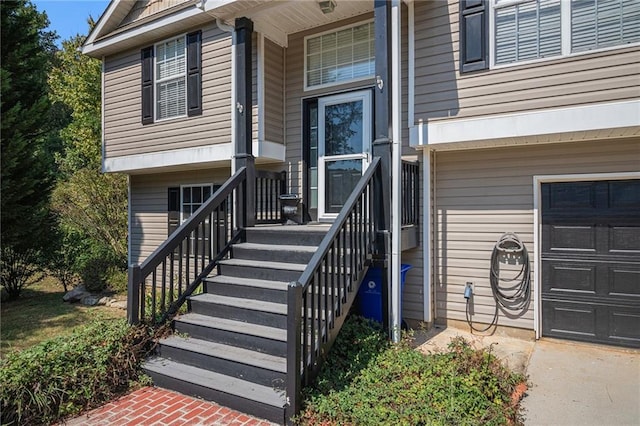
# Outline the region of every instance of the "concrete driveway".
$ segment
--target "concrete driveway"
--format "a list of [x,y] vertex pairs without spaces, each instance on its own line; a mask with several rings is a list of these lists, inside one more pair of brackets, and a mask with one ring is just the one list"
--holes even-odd
[[555,340],[543,339],[535,343],[526,371],[532,385],[522,403],[525,410],[525,422],[526,426],[541,425],[640,425],[640,351]]

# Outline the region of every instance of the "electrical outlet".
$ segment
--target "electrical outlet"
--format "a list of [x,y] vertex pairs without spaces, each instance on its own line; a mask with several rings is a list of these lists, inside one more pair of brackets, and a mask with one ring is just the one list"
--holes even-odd
[[475,293],[475,287],[474,283],[469,281],[470,282],[466,282],[466,286],[470,286],[472,291],[472,293],[476,294]]

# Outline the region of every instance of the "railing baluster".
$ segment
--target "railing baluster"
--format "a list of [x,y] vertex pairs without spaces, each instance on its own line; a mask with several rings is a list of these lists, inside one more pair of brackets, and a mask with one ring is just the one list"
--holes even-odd
[[152,273],[151,290],[152,295],[151,298],[151,317],[152,321],[155,321],[156,315],[156,289],[157,291],[156,285],[157,281],[156,280],[156,269],[154,269]]
[[175,253],[173,250],[170,254],[169,280],[169,297],[172,303],[175,301],[174,296],[174,273]]
[[166,309],[166,257],[165,259],[162,263],[162,278],[161,283],[162,281],[161,296],[161,310],[164,312]]

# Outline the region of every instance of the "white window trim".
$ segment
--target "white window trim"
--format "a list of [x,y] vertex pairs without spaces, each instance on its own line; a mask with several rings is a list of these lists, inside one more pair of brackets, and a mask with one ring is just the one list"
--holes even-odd
[[374,22],[372,18],[352,24],[346,25],[336,28],[331,29],[326,31],[305,36],[303,40],[304,54],[303,74],[304,82],[303,89],[305,92],[315,90],[347,84],[368,80],[374,77],[375,73],[372,75],[345,80],[338,81],[319,85],[309,86],[307,79],[307,39],[316,38],[326,34],[335,33],[345,29],[352,28]]
[[[213,195],[213,183],[193,183],[189,184],[180,184],[180,203],[179,207],[180,211],[180,226],[185,222],[184,214],[184,210],[183,208],[184,204],[183,189],[186,188],[192,188],[196,187],[201,188],[206,187],[210,187],[211,195]],[[207,200],[203,200],[200,205],[202,205]]]
[[561,0],[561,45],[562,47],[561,54],[547,57],[501,64],[495,64],[496,55],[495,52],[495,10],[498,2],[500,2],[499,7],[507,7],[527,2],[531,0],[501,0],[489,0],[489,50],[490,69],[500,69],[551,61],[563,58],[577,57],[590,54],[640,46],[640,42],[630,43],[617,45],[577,52],[571,52],[571,2],[568,0]]
[[[187,71],[188,62],[187,53],[188,45],[187,47],[186,33],[166,39],[154,44],[153,61],[153,109],[154,123],[158,123],[186,117],[188,116],[187,111],[188,104]],[[185,82],[185,114],[159,119],[157,115],[157,110],[158,98],[157,89],[158,83],[169,81],[179,78],[176,75],[169,78],[161,79],[157,79],[157,47],[162,44],[179,39],[180,38],[184,38],[184,46],[185,70],[182,76]]]

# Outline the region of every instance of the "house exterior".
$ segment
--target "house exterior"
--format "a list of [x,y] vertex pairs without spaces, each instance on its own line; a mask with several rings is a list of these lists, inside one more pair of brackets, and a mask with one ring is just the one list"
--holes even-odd
[[[299,195],[305,221],[332,223],[374,157],[381,134],[393,140],[393,162],[418,160],[420,176],[418,239],[401,250],[404,233],[396,239],[394,264],[411,263],[402,294],[402,317],[410,324],[495,325],[519,335],[538,338],[546,336],[634,347],[640,346],[640,5],[637,0],[412,0],[387,4],[389,15],[379,19],[377,10],[384,2],[363,1],[177,0],[128,2],[113,0],[84,44],[83,53],[103,60],[103,170],[129,174],[130,264],[141,263],[237,169],[237,139],[245,128],[257,169],[286,173],[286,192]],[[526,303],[514,310],[497,307],[492,285],[492,251],[504,233],[515,233],[528,252],[528,260],[503,261],[502,274],[516,271],[526,262]],[[392,88],[387,117],[391,132],[373,123],[385,108],[378,94]],[[392,212],[402,195],[402,183],[393,182],[387,202]],[[238,127],[238,119],[246,111],[250,127]],[[237,91],[239,80],[248,77],[245,94]],[[238,54],[250,37],[248,55]],[[389,79],[380,77],[388,64]],[[471,306],[464,296],[469,285]]]

